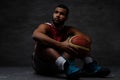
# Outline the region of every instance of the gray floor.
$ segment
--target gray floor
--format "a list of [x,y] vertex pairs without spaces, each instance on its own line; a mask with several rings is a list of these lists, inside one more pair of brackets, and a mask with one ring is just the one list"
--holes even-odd
[[[31,67],[0,67],[0,80],[66,80],[65,75],[63,74],[56,76],[50,76],[36,75]],[[119,67],[110,67],[110,68],[112,71],[111,75],[106,78],[87,78],[83,77],[79,79],[81,80],[120,80],[120,71]]]

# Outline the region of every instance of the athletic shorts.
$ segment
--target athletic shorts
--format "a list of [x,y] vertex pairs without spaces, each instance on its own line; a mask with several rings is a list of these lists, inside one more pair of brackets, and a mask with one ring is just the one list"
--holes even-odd
[[34,53],[33,52],[32,59],[32,64],[33,68],[37,74],[55,74],[53,73],[57,74],[55,73],[61,73],[62,71],[58,69],[58,67],[56,65],[46,61],[42,59],[43,58],[39,56]]

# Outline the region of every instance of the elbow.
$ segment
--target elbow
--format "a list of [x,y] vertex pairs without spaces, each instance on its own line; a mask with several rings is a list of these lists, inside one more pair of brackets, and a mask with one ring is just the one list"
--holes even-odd
[[37,31],[34,31],[32,35],[32,39],[36,41],[41,41],[42,39],[41,35],[42,37],[42,35],[43,34]]
[[36,37],[37,34],[35,30],[32,35],[32,39],[35,40],[37,39],[37,35]]

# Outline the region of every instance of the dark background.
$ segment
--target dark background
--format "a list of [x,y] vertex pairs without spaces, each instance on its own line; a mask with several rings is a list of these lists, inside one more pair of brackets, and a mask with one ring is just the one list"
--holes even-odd
[[74,26],[80,29],[81,31],[86,33],[91,36],[93,40],[92,49],[91,54],[102,64],[108,66],[120,66],[120,1],[118,0],[6,0],[2,1],[2,0],[0,2],[0,66],[31,66],[31,58],[34,46],[33,44],[32,35],[33,30],[41,23],[48,22],[51,20],[51,16],[54,9],[58,4],[66,4],[70,9],[70,13],[69,18],[66,24]]

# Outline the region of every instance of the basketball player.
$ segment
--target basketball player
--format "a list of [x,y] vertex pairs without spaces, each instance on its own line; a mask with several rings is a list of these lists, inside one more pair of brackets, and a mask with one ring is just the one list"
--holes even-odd
[[[47,23],[40,24],[34,31],[32,36],[35,41],[35,50],[33,54],[33,66],[35,70],[37,73],[41,73],[42,71],[48,73],[47,71],[52,71],[49,73],[51,73],[57,69],[62,71],[66,74],[67,78],[72,79],[76,79],[82,76],[97,77],[103,77],[107,76],[110,72],[110,70],[106,68],[104,68],[98,65],[96,61],[90,56],[89,52],[81,54],[81,53],[79,50],[79,48],[75,48],[69,45],[67,41],[70,36],[73,36],[78,35],[84,37],[91,45],[91,40],[89,36],[81,32],[77,29],[75,27],[69,26],[65,26],[64,24],[67,19],[68,19],[69,9],[64,5],[58,5],[55,9],[53,13],[52,20],[52,22],[50,23],[47,22]],[[77,57],[78,58],[84,61],[83,69],[79,69],[81,68],[75,66],[74,61]]]

